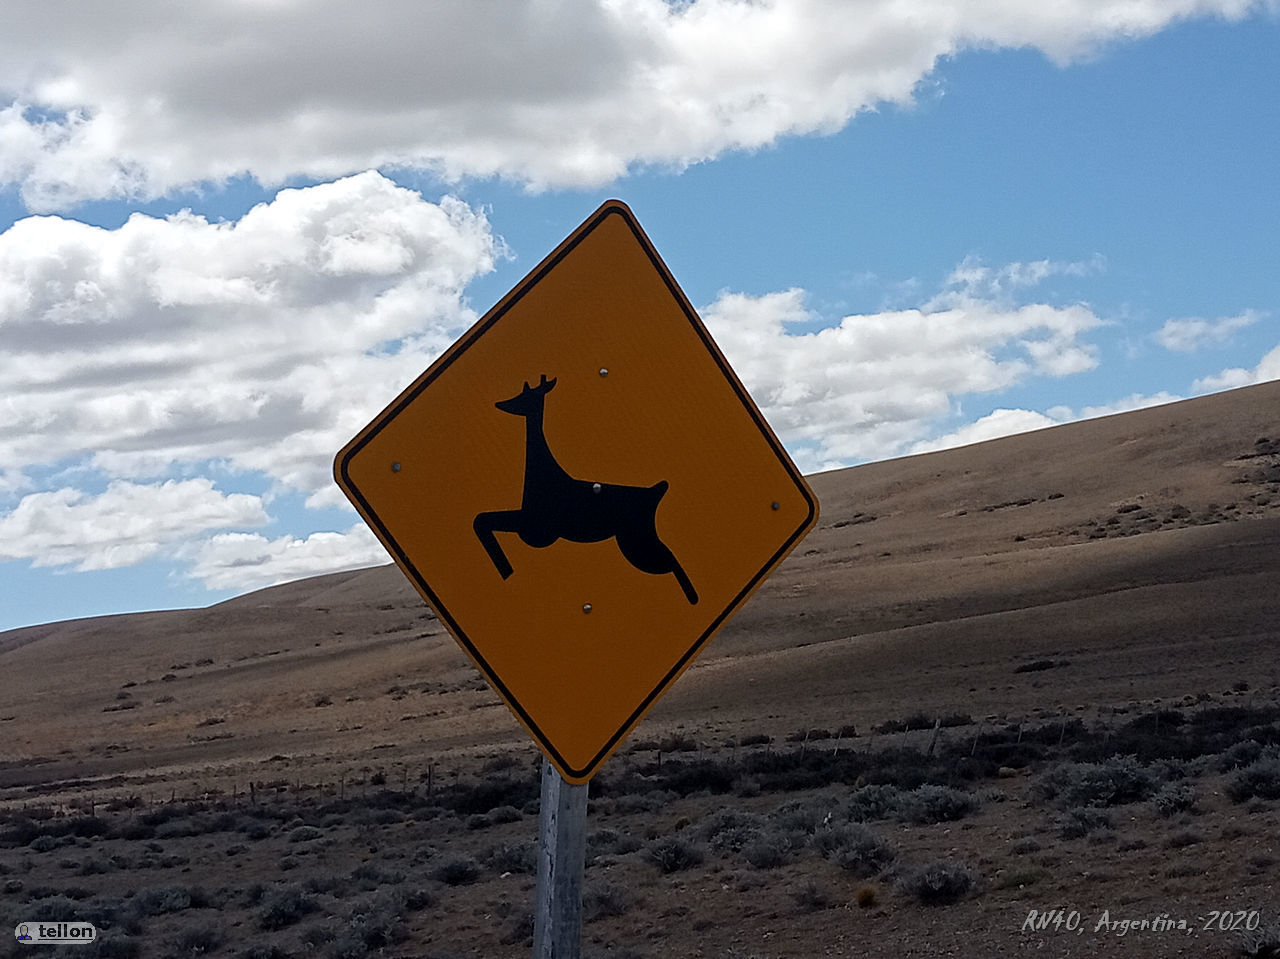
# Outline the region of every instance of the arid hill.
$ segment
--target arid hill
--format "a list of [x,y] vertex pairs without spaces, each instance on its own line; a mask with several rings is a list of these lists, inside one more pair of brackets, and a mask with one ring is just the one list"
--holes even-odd
[[[584,941],[590,959],[966,956],[1274,956],[1280,948],[1280,655],[1280,382],[811,478],[822,505],[821,524],[713,642],[591,783]],[[0,634],[0,880],[11,920],[92,920],[104,936],[86,955],[444,959],[528,955],[537,797],[536,750],[396,568],[383,567],[292,582],[207,608],[62,622]]]
[[[1235,682],[1276,681],[1280,596],[1280,382],[948,450],[811,476],[822,506],[820,526],[711,645],[641,727],[641,736],[680,724],[714,736],[786,732],[807,725],[862,725],[910,709],[1013,715],[1223,691]],[[0,633],[1,798],[68,780],[129,788],[145,782],[244,783],[276,764],[284,776],[318,779],[361,766],[417,765],[446,754],[525,738],[398,571],[392,566],[312,578],[256,592],[209,608],[78,620]],[[1032,661],[1053,661],[1053,671],[1014,672]]]

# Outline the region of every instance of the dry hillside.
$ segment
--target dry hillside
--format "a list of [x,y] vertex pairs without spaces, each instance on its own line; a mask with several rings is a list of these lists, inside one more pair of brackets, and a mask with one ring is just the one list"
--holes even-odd
[[[618,840],[597,858],[619,900],[587,927],[598,955],[738,957],[800,955],[981,955],[1039,944],[1052,955],[1249,955],[1241,931],[1177,940],[1089,935],[1085,941],[1019,930],[1032,892],[1095,914],[1104,906],[1145,916],[1191,910],[1260,909],[1275,921],[1277,798],[1260,791],[1246,811],[1227,798],[1229,768],[1209,761],[1236,741],[1198,739],[1197,803],[1178,809],[1182,846],[1161,817],[1122,813],[1074,838],[1053,816],[1080,813],[1055,805],[1048,760],[1083,763],[1140,717],[1193,732],[1226,707],[1265,749],[1280,689],[1280,382],[809,478],[822,504],[820,526],[727,627],[606,766],[592,812]],[[16,816],[36,805],[59,817],[70,806],[124,817],[169,800],[198,800],[198,811],[275,801],[324,803],[381,787],[414,798],[530,770],[533,753],[523,733],[393,566],[292,582],[204,609],[87,619],[0,633],[0,805]],[[970,863],[981,889],[942,911],[914,906],[903,868],[839,870],[813,822],[777,840],[779,862],[757,868],[707,824],[730,803],[764,832],[786,798],[835,807],[870,782],[912,783],[839,764],[901,746],[933,761],[982,758],[1016,732],[1064,752],[996,761],[965,789],[1003,792],[962,824],[901,826],[900,859],[953,855]],[[522,896],[495,872],[467,881],[469,900],[424,864],[426,914],[400,904],[408,936],[369,945],[367,955],[523,955]],[[421,809],[397,811],[379,829],[407,820],[428,864],[456,846],[487,863],[465,816],[459,805],[455,825],[433,834]],[[0,846],[0,881],[59,888],[26,846]],[[674,831],[705,851],[707,862],[666,873],[645,846]],[[251,955],[225,936],[207,950],[173,947],[182,926],[140,920],[134,939],[155,935],[172,954]],[[810,762],[829,755],[828,778],[773,786],[767,763]],[[330,842],[370,846],[343,868],[378,859],[383,844],[338,818]],[[730,769],[688,790],[662,777],[700,762]],[[308,945],[272,929],[275,956],[338,949],[333,938]],[[1025,882],[1006,881],[1013,866],[991,850],[1024,841]],[[1176,785],[1163,767],[1134,746],[1152,791]],[[515,818],[489,826],[532,837],[532,813],[512,800]],[[285,883],[276,865],[287,844],[251,870],[261,882]],[[1167,875],[1182,847],[1191,847],[1199,871]],[[326,920],[344,922],[340,907],[313,889]],[[895,732],[911,716],[943,729]],[[298,827],[294,821],[267,828],[266,844]],[[966,951],[963,937],[981,936],[982,950]],[[226,910],[257,908],[230,897]]]

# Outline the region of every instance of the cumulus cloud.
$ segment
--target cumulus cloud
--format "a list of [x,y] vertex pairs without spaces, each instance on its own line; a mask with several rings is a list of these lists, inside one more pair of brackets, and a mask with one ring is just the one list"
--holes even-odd
[[1133,394],[1108,404],[1087,406],[1074,413],[1065,407],[1056,407],[1048,411],[1050,415],[1055,415],[1064,420],[1087,419],[1127,412],[1180,401],[1184,397],[1164,391],[1153,394]]
[[1155,394],[1133,394],[1108,404],[1089,406],[1076,410],[1066,406],[1055,406],[1043,412],[1023,409],[998,409],[949,433],[913,444],[911,453],[921,453],[972,444],[1011,435],[1055,426],[1070,422],[1111,415],[1174,402],[1184,398],[1163,391]]
[[1059,420],[1039,412],[1022,409],[998,409],[949,433],[912,445],[911,453],[922,453],[974,444],[1001,437],[1060,425]]
[[993,268],[975,256],[966,257],[948,276],[943,289],[926,304],[927,308],[940,309],[978,298],[1000,303],[1010,303],[1019,291],[1033,287],[1054,276],[1084,276],[1101,272],[1105,269],[1105,259],[1099,254],[1086,261],[1055,261],[1047,259],[1025,262],[1014,262]]
[[388,562],[389,556],[366,525],[360,523],[343,532],[317,532],[299,540],[291,535],[270,539],[255,533],[234,532],[216,534],[190,551],[192,561],[189,575],[213,590],[245,590],[263,588],[322,572],[334,572],[371,566]]
[[462,298],[466,283],[491,268],[498,249],[484,216],[454,198],[434,204],[372,172],[328,184],[283,192],[234,223],[213,223],[187,212],[163,220],[135,213],[120,229],[107,230],[52,216],[21,220],[0,236],[0,385],[6,415],[0,419],[0,459],[9,471],[82,459],[112,477],[136,479],[161,477],[177,464],[220,460],[234,469],[264,472],[280,488],[300,491],[319,503],[336,501],[329,474],[332,453],[476,318]]
[[1230,340],[1236,331],[1249,327],[1258,321],[1263,314],[1253,310],[1246,310],[1235,316],[1208,320],[1200,318],[1170,319],[1154,335],[1160,345],[1171,351],[1191,352],[1206,346],[1225,343]]
[[951,413],[956,396],[998,392],[1034,376],[1065,376],[1091,369],[1097,364],[1097,349],[1083,337],[1104,322],[1084,306],[1004,305],[968,297],[954,298],[946,309],[923,308],[844,317],[838,324],[814,332],[794,333],[787,328],[812,322],[801,290],[759,296],[725,293],[701,312],[715,338],[783,440],[795,449],[802,469],[826,468],[851,461],[879,459],[908,452],[941,419]]
[[9,0],[0,42],[0,182],[18,184],[30,209],[54,210],[91,197],[158,196],[178,187],[247,174],[273,185],[297,175],[328,178],[373,167],[415,166],[453,177],[502,175],[536,186],[603,184],[638,164],[688,165],[733,149],[759,148],[783,136],[828,133],[882,102],[906,102],[941,57],[972,47],[1034,48],[1065,63],[1113,39],[1148,35],[1184,18],[1209,15],[1236,18],[1275,4],[1270,0],[1066,0],[1052,4],[978,0],[963,5],[834,0],[701,0],[689,4],[658,0],[524,0],[502,3],[316,0],[310,3],[227,4],[221,0],[107,0],[77,7],[75,16],[52,16],[41,0]]
[[1242,368],[1232,368],[1224,370],[1219,373],[1196,380],[1192,388],[1197,392],[1212,392],[1240,387],[1280,379],[1280,345],[1265,354],[1257,366],[1251,370]]
[[137,484],[125,481],[112,482],[102,494],[93,495],[71,488],[28,494],[12,512],[0,517],[0,560],[30,559],[33,566],[72,566],[81,571],[117,568],[137,564],[190,537],[211,529],[261,526],[269,520],[258,496],[217,491],[210,480],[200,478],[156,484]]

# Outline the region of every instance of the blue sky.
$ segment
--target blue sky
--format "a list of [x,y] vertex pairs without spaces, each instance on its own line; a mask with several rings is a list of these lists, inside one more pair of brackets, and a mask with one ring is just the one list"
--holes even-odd
[[38,4],[17,3],[0,58],[0,629],[63,618],[213,602],[273,582],[386,560],[328,476],[335,451],[606,197],[627,200],[801,468],[810,471],[891,457],[1280,377],[1280,90],[1280,7],[1242,0],[968,5],[965,13],[868,0],[864,3],[611,0],[508,4],[400,4],[342,5],[235,4],[96,4],[98,19],[50,24]]

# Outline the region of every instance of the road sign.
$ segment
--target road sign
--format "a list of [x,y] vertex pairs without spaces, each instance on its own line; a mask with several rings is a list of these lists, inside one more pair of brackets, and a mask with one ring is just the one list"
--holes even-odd
[[569,783],[584,783],[715,633],[817,521],[815,499],[626,205],[612,200],[603,205],[348,444],[334,462],[338,483],[415,586]]

